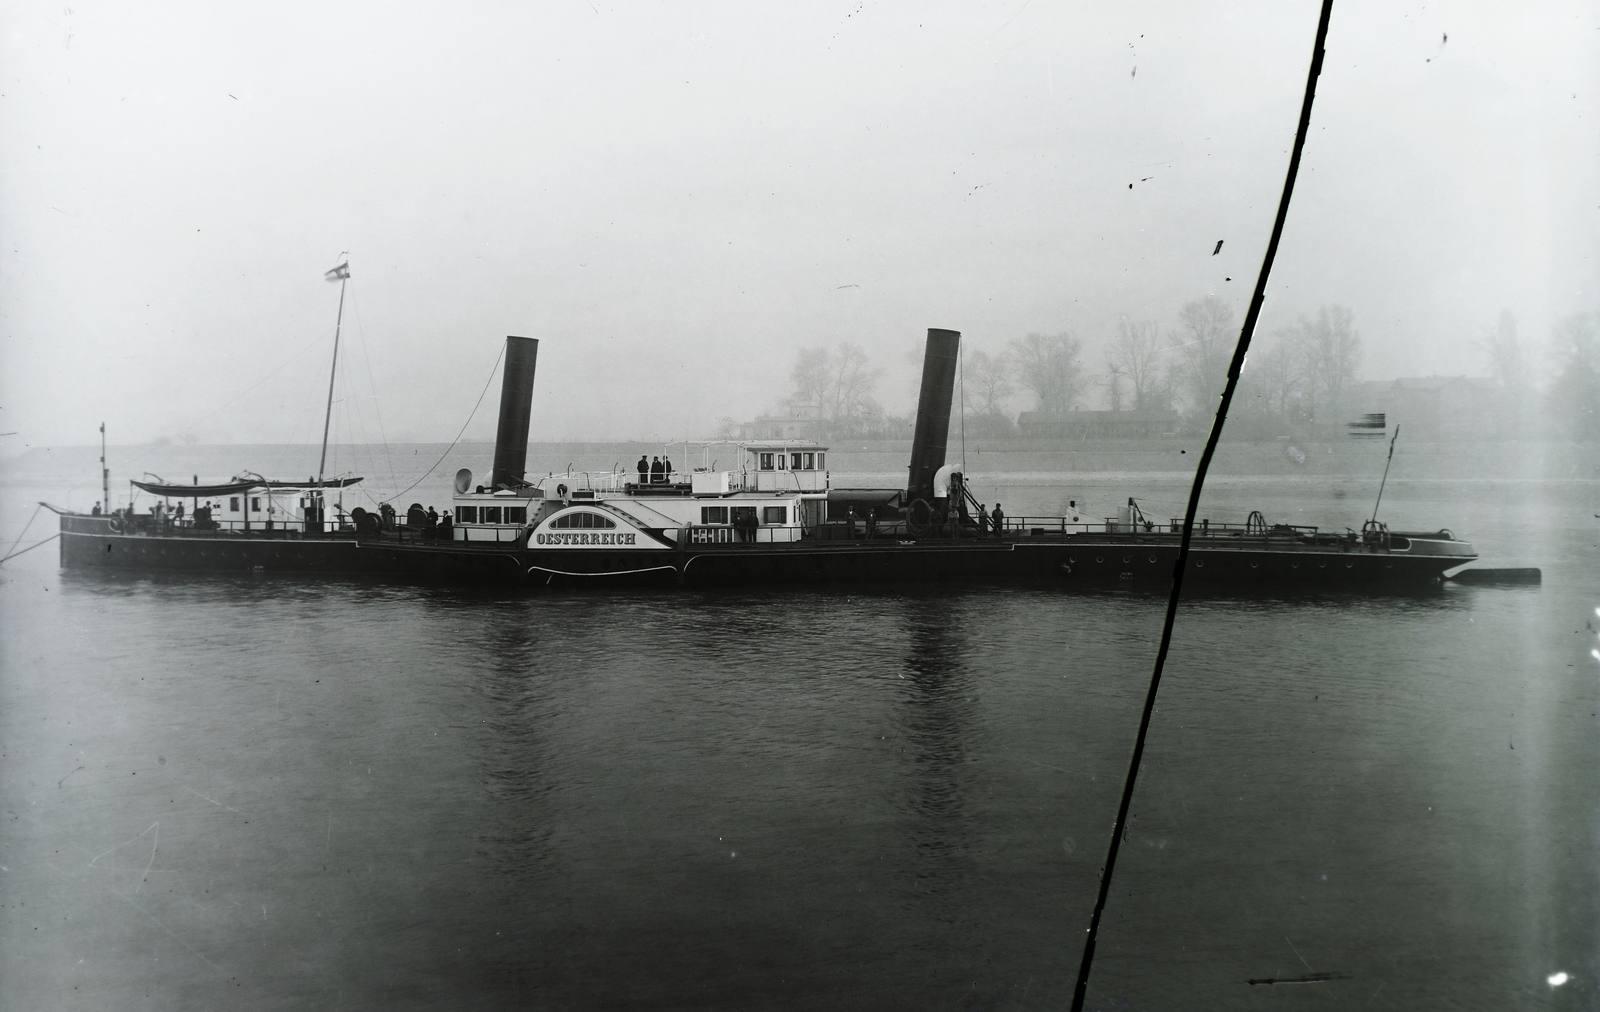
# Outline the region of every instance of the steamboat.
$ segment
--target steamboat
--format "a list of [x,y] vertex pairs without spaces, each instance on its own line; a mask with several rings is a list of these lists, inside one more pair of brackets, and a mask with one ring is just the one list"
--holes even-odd
[[[60,565],[72,569],[204,572],[368,574],[411,580],[451,580],[531,585],[651,583],[698,585],[848,581],[990,582],[1162,591],[1171,586],[1183,523],[1152,521],[1132,498],[1111,517],[990,517],[974,499],[960,470],[945,461],[961,334],[934,328],[928,334],[907,484],[895,489],[833,488],[825,444],[797,439],[735,443],[736,460],[724,469],[709,463],[684,471],[573,472],[529,478],[526,463],[538,341],[508,336],[493,464],[482,482],[465,468],[456,475],[451,510],[436,518],[414,504],[403,516],[386,505],[377,512],[343,508],[342,492],[361,478],[270,480],[253,473],[210,485],[133,481],[162,502],[151,513],[86,514],[43,504],[60,516]],[[1205,523],[1193,531],[1185,585],[1239,590],[1348,588],[1380,592],[1437,585],[1448,571],[1478,558],[1472,546],[1448,531],[1392,531],[1374,518],[1357,531],[1275,524],[1252,512],[1242,524]],[[193,504],[188,513],[162,508],[174,501]]]

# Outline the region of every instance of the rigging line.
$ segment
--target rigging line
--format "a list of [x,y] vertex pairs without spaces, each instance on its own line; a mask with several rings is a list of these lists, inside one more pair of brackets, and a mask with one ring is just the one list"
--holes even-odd
[[1320,14],[1298,126],[1276,217],[1252,299],[1237,342],[1213,423],[1192,484],[1161,638],[1140,721],[1087,935],[1071,1007],[1072,1012],[1082,1012],[1095,950],[1097,932],[1107,901],[1116,859],[1123,838],[1165,661],[1168,655],[1198,506],[1206,474],[1215,452],[1263,303],[1265,288],[1279,246],[1309,126],[1316,84],[1322,65],[1333,0],[1322,0]]
[[960,431],[962,466],[963,478],[966,474],[967,467],[965,447],[964,424],[967,407],[964,378],[964,344],[958,344],[958,369],[961,391],[961,402]]
[[371,395],[373,402],[390,478],[391,488],[399,485],[394,473],[391,447],[387,439],[381,413],[381,403],[377,395],[370,362],[370,355],[364,333],[364,320],[359,310],[358,297],[353,288],[351,294],[352,309],[355,318]]
[[278,367],[270,371],[237,395],[206,414],[194,420],[188,427],[193,428],[227,408],[231,407],[269,379],[325,340],[332,334],[327,330],[284,360]]
[[398,499],[414,488],[424,480],[443,462],[445,458],[458,442],[475,415],[476,411],[484,399],[498,369],[505,350],[503,345],[484,387],[471,412],[458,433],[437,461],[420,477],[405,489],[390,496],[391,500]]

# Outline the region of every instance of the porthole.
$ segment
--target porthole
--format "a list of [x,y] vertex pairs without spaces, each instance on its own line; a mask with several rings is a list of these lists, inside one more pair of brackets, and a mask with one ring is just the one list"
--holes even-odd
[[1354,565],[1353,561],[1345,561],[1345,569],[1352,569]]
[[1132,559],[1132,555],[1124,556],[1123,561],[1124,564],[1131,563]]
[[1196,568],[1203,568],[1204,563],[1203,560],[1196,560],[1195,563]]
[[1259,560],[1251,560],[1250,565],[1251,568],[1259,568]]
[[1299,560],[1292,560],[1291,563],[1291,568],[1298,569],[1300,565]]
[[1149,563],[1153,564],[1157,562],[1157,557],[1153,555],[1148,557]]
[[1103,563],[1104,561],[1103,556],[1096,556],[1096,563]]
[[1327,564],[1325,560],[1318,562],[1319,568],[1326,568]]

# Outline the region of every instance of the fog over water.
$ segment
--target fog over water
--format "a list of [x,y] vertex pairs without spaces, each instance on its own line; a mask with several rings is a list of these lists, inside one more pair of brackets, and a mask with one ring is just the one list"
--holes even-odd
[[[1180,305],[1211,293],[1243,315],[1282,181],[1316,18],[1315,4],[1117,5],[1115,9],[1024,4],[758,9],[732,4],[661,8],[600,2],[439,10],[405,5],[290,5],[248,15],[205,5],[10,4],[0,18],[3,268],[0,272],[0,429],[5,449],[89,441],[102,417],[123,441],[315,442],[338,292],[319,277],[348,250],[353,273],[336,433],[346,441],[447,440],[463,425],[506,333],[543,338],[534,431],[554,440],[707,436],[721,417],[748,418],[782,398],[798,347],[854,341],[888,371],[877,394],[893,413],[911,409],[917,341],[929,325],[962,330],[975,351],[1033,332],[1077,332],[1094,362],[1121,315],[1173,325]],[[1476,343],[1505,308],[1539,348],[1562,317],[1600,305],[1594,7],[1347,3],[1335,11],[1304,167],[1262,324],[1265,333],[1329,302],[1350,306],[1365,341],[1364,377],[1485,372]],[[479,414],[466,436],[491,437],[493,415]]]
[[[456,469],[490,470],[504,335],[540,338],[528,473],[602,472],[660,452],[682,469],[732,459],[732,448],[686,446],[784,401],[802,348],[857,346],[882,374],[871,394],[889,416],[912,412],[926,328],[963,332],[962,398],[979,362],[1027,335],[1076,335],[1087,377],[1074,410],[1042,411],[1015,367],[1012,391],[953,416],[949,450],[978,498],[1012,518],[1112,515],[1133,496],[1156,522],[1182,515],[1222,368],[1182,374],[1181,312],[1200,300],[1231,348],[1273,222],[1318,14],[1313,3],[647,6],[580,0],[566,4],[9,5],[0,21],[0,546],[17,553],[0,567],[0,1009],[1030,1009],[1067,1007],[1164,615],[1165,596],[1060,586],[870,585],[672,589],[416,586],[381,579],[63,570],[48,504],[84,512],[103,497],[96,426],[107,423],[112,505],[144,474],[180,482],[317,472],[340,287],[321,276],[349,255],[327,474],[364,476],[340,504],[449,507]],[[1089,990],[1089,1009],[1600,1009],[1600,376],[1600,7],[1337,1],[1298,186],[1245,381],[1200,503],[1201,519],[1358,529],[1377,507],[1393,530],[1454,531],[1491,567],[1539,567],[1537,585],[1445,584],[1403,594],[1217,592],[1183,599]],[[1494,378],[1340,399],[1268,355],[1286,326],[1347,311],[1362,341],[1345,383],[1436,375]],[[892,420],[824,431],[834,487],[902,488],[909,446]],[[1126,320],[1165,356],[1170,402],[1112,415],[1106,351]],[[1389,412],[1372,436],[1347,438],[1352,411]]]

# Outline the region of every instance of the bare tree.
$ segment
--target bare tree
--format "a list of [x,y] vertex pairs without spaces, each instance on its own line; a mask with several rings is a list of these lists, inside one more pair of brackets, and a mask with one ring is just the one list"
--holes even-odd
[[1113,412],[1121,412],[1123,408],[1123,382],[1126,377],[1126,371],[1119,361],[1112,357],[1108,348],[1106,354],[1106,373],[1103,382],[1107,389],[1107,395],[1110,408]]
[[1064,413],[1077,405],[1086,385],[1086,380],[1081,363],[1081,340],[1066,332],[1054,335],[1031,334],[1010,342],[1008,349],[1014,375],[1020,385],[1035,394],[1039,411],[1053,414]]
[[1490,374],[1499,384],[1501,424],[1513,435],[1519,435],[1527,429],[1533,390],[1533,370],[1528,351],[1518,337],[1515,317],[1508,308],[1501,311],[1495,326],[1487,331],[1476,345],[1487,361]]
[[1248,357],[1241,376],[1237,399],[1242,414],[1250,416],[1266,427],[1266,434],[1279,433],[1284,425],[1301,420],[1304,410],[1304,373],[1300,346],[1295,334],[1286,330],[1280,330],[1254,346]]
[[836,422],[859,419],[865,416],[878,413],[878,406],[871,395],[883,373],[882,369],[870,365],[864,351],[857,345],[842,342],[828,359],[827,384],[825,391],[825,403],[830,419]]
[[1563,434],[1575,439],[1586,440],[1600,439],[1600,312],[1573,314],[1555,328],[1554,356],[1561,370],[1549,392],[1556,423]]
[[814,406],[828,422],[828,428],[838,435],[856,435],[874,428],[881,419],[881,408],[872,395],[883,373],[882,369],[872,366],[863,350],[855,344],[843,343],[831,351],[821,347],[804,348],[799,351],[791,376],[794,387],[788,403],[793,406]]
[[794,391],[791,401],[798,404],[821,404],[824,400],[830,374],[829,353],[824,347],[801,348],[791,373]]
[[1515,316],[1508,310],[1502,310],[1495,326],[1477,343],[1486,358],[1490,374],[1501,383],[1505,390],[1519,395],[1531,388],[1533,370],[1526,350],[1518,337]]
[[1119,320],[1117,335],[1105,352],[1108,369],[1114,377],[1125,378],[1132,387],[1132,410],[1149,412],[1165,409],[1168,395],[1162,360],[1163,351],[1159,335],[1159,326],[1153,321],[1132,321],[1125,317]]
[[993,355],[980,349],[967,353],[964,365],[964,384],[967,388],[966,401],[976,414],[987,416],[999,416],[1004,414],[1003,401],[1014,393],[1010,378],[1009,364],[1003,354]]
[[1204,415],[1211,409],[1225,382],[1228,365],[1237,335],[1232,308],[1212,296],[1184,304],[1179,313],[1180,327],[1168,338],[1178,358],[1179,378],[1189,411]]
[[1302,317],[1291,329],[1302,362],[1313,415],[1320,410],[1324,415],[1340,410],[1345,390],[1353,383],[1362,352],[1360,334],[1354,329],[1352,310],[1340,305],[1321,306],[1315,318]]

